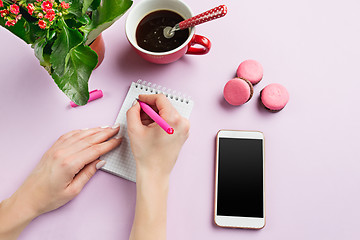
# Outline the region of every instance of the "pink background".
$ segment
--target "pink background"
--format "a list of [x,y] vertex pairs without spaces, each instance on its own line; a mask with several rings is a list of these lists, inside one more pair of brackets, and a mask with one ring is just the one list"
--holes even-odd
[[[59,90],[49,75],[39,64],[30,47],[6,30],[0,28],[0,114],[0,143],[1,149],[0,186],[0,200],[8,197],[18,188],[37,163],[43,154],[61,134],[73,129],[113,124],[131,82],[141,79],[178,90],[191,96],[195,103],[191,118],[191,134],[183,148],[172,174],[168,203],[168,239],[359,239],[360,166],[359,141],[360,109],[356,100],[360,85],[359,77],[360,37],[360,2],[356,0],[338,1],[313,0],[295,1],[278,0],[268,1],[187,1],[195,14],[225,3],[229,9],[227,17],[197,27],[197,33],[209,38],[214,46],[206,56],[186,56],[171,65],[156,65],[143,61],[128,44],[124,32],[126,15],[103,34],[107,50],[104,62],[91,76],[90,89],[100,89],[104,91],[104,97],[83,107],[74,109],[69,107],[69,100]],[[221,229],[213,224],[215,136],[219,129],[259,130],[265,133],[266,165],[266,227],[262,230]],[[99,171],[87,185],[80,195],[64,207],[35,219],[22,234],[20,239],[32,240],[43,239],[126,239],[129,235],[133,219],[135,203],[135,184],[104,172]],[[252,100],[241,107],[232,107],[223,100],[222,91],[226,82],[233,77],[240,62],[247,59],[255,59],[262,63],[265,72],[263,80],[257,85]],[[259,105],[258,98],[262,87],[275,82],[283,84],[290,93],[290,100],[285,109],[278,113],[269,113]]]

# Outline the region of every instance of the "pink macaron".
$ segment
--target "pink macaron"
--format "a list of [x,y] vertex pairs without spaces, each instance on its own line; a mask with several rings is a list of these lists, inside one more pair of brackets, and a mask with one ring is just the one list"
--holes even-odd
[[289,100],[289,94],[286,88],[283,86],[277,83],[273,83],[268,85],[261,91],[261,101],[265,107],[269,110],[274,111],[279,111],[283,109],[285,107]]
[[237,76],[240,78],[245,79],[249,81],[254,85],[261,81],[263,77],[263,69],[262,65],[258,62],[254,60],[244,60],[239,66],[237,70]]
[[236,106],[241,105],[245,103],[250,100],[253,94],[253,88],[252,84],[248,81],[243,79],[237,78],[235,78],[228,81],[225,86],[223,92],[225,100],[230,104]]

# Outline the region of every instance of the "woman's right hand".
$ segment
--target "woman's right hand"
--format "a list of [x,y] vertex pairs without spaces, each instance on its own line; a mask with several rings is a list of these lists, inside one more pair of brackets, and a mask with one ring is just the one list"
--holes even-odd
[[174,129],[174,134],[168,134],[163,129],[141,110],[140,104],[138,102],[129,109],[127,113],[128,133],[132,150],[136,161],[138,174],[144,172],[168,177],[175,164],[177,158],[182,146],[188,137],[190,125],[188,120],[182,117],[163,94],[155,94],[151,95],[140,95],[139,100],[148,104],[154,109],[158,111],[159,115]]
[[140,104],[137,101],[127,112],[128,133],[133,154],[136,161],[136,186],[137,190],[136,207],[134,221],[130,237],[131,240],[143,239],[152,240],[159,240],[166,239],[166,233],[167,199],[169,184],[169,175],[174,166],[181,148],[188,137],[189,133],[189,121],[182,117],[163,94],[157,94],[155,95],[140,95],[139,100],[148,104],[174,129],[174,133],[170,135],[141,110]]

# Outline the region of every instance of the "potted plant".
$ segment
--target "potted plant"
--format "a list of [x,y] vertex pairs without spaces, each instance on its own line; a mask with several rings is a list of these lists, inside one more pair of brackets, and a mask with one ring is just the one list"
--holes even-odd
[[132,0],[0,0],[0,25],[4,27],[23,40],[33,48],[34,52],[40,63],[48,72],[52,77],[60,89],[73,101],[78,105],[85,105],[89,100],[88,81],[91,74],[98,62],[98,56],[89,46],[105,29],[109,27],[125,13],[129,9],[132,4]]

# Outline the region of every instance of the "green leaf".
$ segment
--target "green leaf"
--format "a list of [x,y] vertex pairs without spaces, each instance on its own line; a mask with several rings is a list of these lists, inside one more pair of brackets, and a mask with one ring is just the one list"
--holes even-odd
[[70,9],[69,7],[68,12],[76,16],[77,17],[81,17],[83,14],[82,10],[83,8],[84,0],[76,0],[68,1],[70,0],[65,0],[65,2],[70,3]]
[[16,23],[15,26],[5,26],[5,22],[4,18],[0,17],[0,25],[2,26],[23,40],[28,44],[32,44],[34,41],[35,40],[34,35],[32,31],[36,31],[37,30],[33,28],[37,26],[33,26],[33,24],[32,24],[28,22],[24,19],[23,18]]
[[91,21],[90,17],[86,14],[84,14],[84,15],[78,18],[77,17],[77,21],[84,25],[87,24],[89,24]]
[[100,6],[101,0],[93,0],[93,1],[89,8],[92,12],[93,11],[95,10]]
[[76,0],[70,1],[66,0],[64,1],[70,3],[70,8],[68,9],[69,13],[70,13],[76,16],[76,17],[80,17],[85,14],[86,14],[86,12],[93,3],[93,1],[100,1],[98,0]]
[[85,105],[88,101],[89,98],[88,83],[89,78],[98,61],[97,55],[89,46],[80,45],[75,48],[71,49],[68,60],[66,64],[65,71],[64,75],[60,76],[55,72],[52,73],[52,76],[59,88],[74,102],[78,105]]
[[83,5],[82,12],[83,16],[91,5],[93,1],[94,0],[83,0]]
[[48,72],[51,72],[51,63],[50,65],[48,54],[43,51],[48,43],[46,38],[38,39],[33,45],[35,56],[39,59],[40,63],[40,65],[44,67]]
[[78,20],[80,19],[81,21],[85,20],[81,17],[73,17],[75,18],[67,19],[65,21],[66,25],[70,28],[73,29],[77,29],[86,24],[87,23],[82,23]]
[[86,36],[88,32],[88,40],[87,38],[86,45],[87,45],[94,41],[97,36],[109,27],[125,13],[131,6],[133,2],[132,0],[102,0],[100,5],[96,10],[92,12],[92,20],[91,24],[87,25],[79,29],[85,33]]
[[57,37],[52,47],[52,52],[50,56],[50,62],[55,73],[59,76],[65,75],[65,66],[69,58],[70,51],[77,46],[83,42],[83,37],[79,31],[69,28],[63,20],[61,20],[58,25],[60,32]]
[[46,37],[48,40],[52,40],[56,35],[56,31],[48,29],[47,36]]

